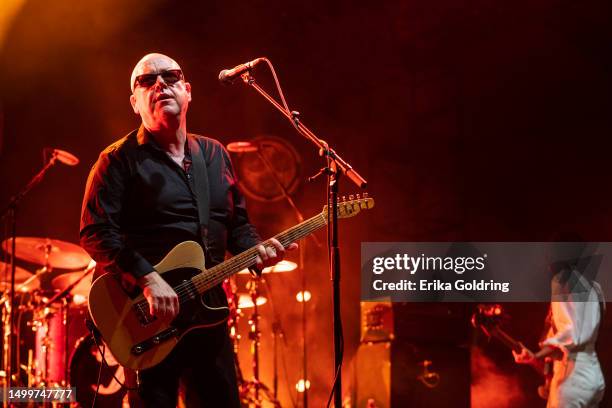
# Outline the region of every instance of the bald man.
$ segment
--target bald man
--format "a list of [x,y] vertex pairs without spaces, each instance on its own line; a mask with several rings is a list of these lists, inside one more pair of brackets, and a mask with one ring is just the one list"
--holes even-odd
[[[177,244],[189,240],[198,242],[206,249],[207,267],[222,262],[226,251],[236,254],[258,244],[260,239],[255,229],[249,222],[243,197],[239,191],[228,153],[217,140],[187,133],[186,118],[191,96],[191,88],[177,62],[161,53],[147,54],[136,64],[130,79],[132,109],[142,120],[141,126],[105,149],[90,172],[83,201],[80,236],[82,245],[91,255],[102,272],[113,273],[128,287],[136,285],[142,289],[152,315],[171,320],[181,311],[175,290],[152,268]],[[183,337],[173,352],[161,364],[128,377],[137,377],[138,391],[129,393],[132,407],[176,407],[179,382],[185,385],[187,406],[224,407],[240,407],[232,351],[225,323],[211,328],[193,330]],[[255,266],[260,269],[283,259],[285,248],[275,239],[272,247],[258,246],[259,254]],[[223,290],[219,285],[203,295],[203,302],[210,307],[225,307],[227,303]],[[295,249],[296,243],[287,248]]]

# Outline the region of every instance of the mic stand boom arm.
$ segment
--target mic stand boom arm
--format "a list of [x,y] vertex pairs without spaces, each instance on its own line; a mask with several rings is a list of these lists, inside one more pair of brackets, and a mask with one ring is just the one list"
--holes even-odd
[[[344,175],[360,188],[366,188],[368,182],[362,177],[324,141],[320,139],[299,120],[299,112],[290,111],[282,106],[256,83],[249,69],[241,77],[246,84],[252,87],[267,100],[292,123],[298,132],[313,143],[318,149],[320,155],[325,155],[327,166],[324,170],[328,177],[328,214],[328,250],[330,275],[332,282],[334,342],[334,381],[332,389],[335,408],[342,408],[342,365],[344,344],[341,319],[340,284],[340,254],[338,242],[337,213],[338,191],[338,183],[340,176]],[[305,388],[307,378],[303,378]]]
[[349,163],[348,163],[333,150],[329,146],[325,141],[320,139],[299,120],[299,115],[296,111],[289,112],[255,82],[254,77],[247,71],[242,76],[243,81],[252,87],[274,106],[282,114],[293,123],[297,130],[301,134],[313,143],[324,154],[335,162],[341,172],[360,188],[365,189],[367,186],[367,181],[356,172]]

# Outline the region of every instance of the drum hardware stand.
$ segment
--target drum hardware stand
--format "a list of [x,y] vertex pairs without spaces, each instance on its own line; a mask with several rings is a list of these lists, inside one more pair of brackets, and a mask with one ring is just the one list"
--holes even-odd
[[258,310],[257,300],[260,296],[258,280],[262,278],[253,276],[247,285],[253,305],[253,312],[250,317],[248,322],[249,326],[249,338],[252,342],[251,350],[253,357],[252,368],[253,366],[253,379],[250,381],[245,381],[243,385],[247,394],[253,393],[251,397],[249,394],[248,401],[249,407],[261,408],[261,400],[262,392],[266,399],[276,407],[280,408],[281,406],[278,400],[271,394],[269,389],[264,383],[260,381],[259,368],[259,352],[261,333],[259,329],[259,321],[261,317]]
[[[283,198],[287,201],[296,216],[296,220],[300,223],[304,221],[303,215],[291,197],[287,189],[283,184],[274,168],[263,152],[265,142],[240,142],[249,145],[253,147],[258,157],[264,165],[280,190]],[[306,302],[302,301],[302,373],[303,381],[306,382],[308,378],[307,363],[307,348],[306,339],[307,325]],[[275,317],[275,321],[273,325],[274,344],[274,397],[277,398],[278,373],[277,366],[277,352],[276,335],[279,334],[274,329],[276,327],[280,329],[280,322],[276,313],[274,313]],[[299,248],[299,262],[298,266],[300,270],[302,279],[302,297],[306,292],[306,275],[304,269],[304,256],[305,250],[303,244]],[[302,395],[303,408],[308,408],[308,390],[306,387]],[[322,245],[315,234],[309,236],[319,249]],[[263,284],[267,284],[266,280]]]
[[40,307],[46,307],[52,304],[58,300],[68,297],[73,289],[84,279],[88,276],[94,271],[96,264],[94,261],[91,261],[87,268],[84,270],[82,275],[72,283],[62,290],[57,293],[50,299],[44,304]]
[[273,316],[272,330],[273,342],[273,393],[274,401],[277,401],[278,395],[278,340],[280,337],[286,344],[286,338],[282,326],[280,318],[275,308],[270,283],[262,276],[258,278],[264,285],[268,294],[268,298]]
[[[3,351],[5,377],[3,383],[3,407],[8,407],[8,390],[13,384],[12,347],[19,347],[15,343],[15,334],[11,330],[14,326],[14,310],[13,306],[15,302],[15,279],[16,267],[15,263],[16,255],[16,225],[17,211],[19,204],[24,197],[28,194],[30,190],[41,182],[49,169],[54,165],[58,159],[58,155],[55,151],[42,168],[28,183],[23,189],[13,196],[5,209],[0,214],[0,220],[8,217],[11,227],[11,281],[9,293],[9,302],[5,302],[5,308],[7,308],[8,322],[4,322],[4,335],[5,343]],[[8,327],[10,333],[5,333]]]
[[262,58],[269,66],[274,78],[283,105],[281,105],[257,84],[249,69],[241,76],[245,84],[252,87],[290,121],[296,131],[314,144],[320,156],[325,157],[326,165],[319,174],[327,174],[328,232],[329,269],[332,282],[333,305],[334,341],[334,355],[335,377],[332,389],[334,396],[334,408],[342,408],[342,383],[343,335],[342,330],[340,300],[340,254],[338,242],[337,214],[338,192],[338,184],[340,176],[344,175],[360,188],[366,188],[367,184],[366,180],[362,177],[326,142],[319,138],[302,123],[299,112],[289,110],[272,64],[267,58]]
[[[296,216],[298,223],[304,222],[304,218],[302,214],[277,175],[268,159],[264,155],[261,150],[261,144],[257,146],[257,153],[260,159],[264,164],[282,192],[283,196],[292,208]],[[307,327],[306,302],[303,297],[302,308],[302,376],[305,385],[308,378],[307,365],[307,356],[306,333]],[[274,381],[273,379],[274,398],[277,399],[278,378],[277,355],[277,334],[283,337],[282,329],[278,317],[275,312],[275,321],[273,324],[274,358]],[[302,296],[305,296],[306,288],[306,277],[304,269],[304,249],[301,245],[299,248],[299,267],[302,278]],[[305,386],[302,396],[303,408],[308,408],[308,390]],[[315,244],[319,248],[322,246],[318,238],[314,234],[310,236]],[[279,328],[279,333],[274,329]]]
[[241,316],[241,311],[238,306],[238,300],[236,284],[235,285],[234,277],[229,277],[224,284],[224,288],[227,287],[228,296],[228,302],[230,302],[230,311],[230,316],[228,320],[229,336],[232,342],[234,357],[234,362],[238,385],[241,390],[245,381],[239,361],[239,344],[241,336],[238,333],[238,322]]

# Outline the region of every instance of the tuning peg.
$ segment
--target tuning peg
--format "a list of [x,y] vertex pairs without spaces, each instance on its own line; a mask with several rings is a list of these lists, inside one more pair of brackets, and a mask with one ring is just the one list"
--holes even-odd
[[343,202],[346,201],[346,196],[344,195],[343,194],[341,202],[342,200]]
[[364,199],[368,198],[369,194],[366,192],[363,193],[363,197]]
[[356,199],[359,200],[360,200],[360,194],[356,194]]
[[349,200],[353,201],[354,199],[354,195],[349,195]]

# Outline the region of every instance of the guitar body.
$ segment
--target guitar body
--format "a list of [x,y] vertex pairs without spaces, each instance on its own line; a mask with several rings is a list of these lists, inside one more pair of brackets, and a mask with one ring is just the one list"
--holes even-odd
[[[184,335],[192,329],[210,327],[222,323],[227,319],[229,312],[227,307],[214,308],[207,305],[205,301],[206,295],[195,294],[185,302],[181,302],[179,313],[175,319],[171,321],[152,318],[148,313],[148,304],[140,292],[128,293],[117,277],[111,274],[106,274],[93,281],[89,297],[89,308],[90,314],[105,343],[118,362],[124,367],[136,370],[149,368],[159,363],[169,354]],[[174,288],[181,284],[185,287],[191,277],[204,271],[205,261],[204,254],[200,245],[192,241],[186,241],[174,247],[160,263],[155,266],[155,270]],[[189,290],[185,288],[182,292]]]

